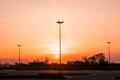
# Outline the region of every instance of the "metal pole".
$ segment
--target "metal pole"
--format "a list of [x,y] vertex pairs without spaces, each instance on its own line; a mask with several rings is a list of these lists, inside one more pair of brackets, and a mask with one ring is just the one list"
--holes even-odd
[[61,72],[61,24],[59,24],[59,50],[60,62],[60,74]]
[[21,45],[18,45],[19,50],[19,54],[18,58],[19,64],[21,63],[20,58],[20,49]]
[[63,21],[57,21],[57,22],[59,25],[59,61],[60,69],[59,67],[60,71],[60,75],[62,71],[61,66],[61,23],[62,25]]
[[109,61],[108,61],[110,65],[110,43],[112,42],[107,42],[108,44],[108,49],[109,57]]
[[110,46],[111,42],[107,42],[108,44],[108,49],[109,59],[108,64],[109,62],[109,68],[110,70],[111,66],[110,64],[111,62],[110,58],[111,60],[110,50]]

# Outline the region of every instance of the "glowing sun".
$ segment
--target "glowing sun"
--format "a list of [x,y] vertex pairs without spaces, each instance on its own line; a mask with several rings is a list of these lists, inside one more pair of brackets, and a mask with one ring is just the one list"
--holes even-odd
[[59,55],[57,54],[56,53],[55,58],[59,58]]

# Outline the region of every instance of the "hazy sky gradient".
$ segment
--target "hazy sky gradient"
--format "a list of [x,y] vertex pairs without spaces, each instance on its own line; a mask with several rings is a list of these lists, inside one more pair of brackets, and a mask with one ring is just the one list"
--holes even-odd
[[64,57],[64,60],[69,60],[75,58],[78,53],[80,57],[85,56],[90,56],[94,54],[102,52],[105,53],[106,57],[108,57],[107,45],[107,41],[111,41],[112,42],[111,47],[111,56],[112,61],[120,62],[119,58],[120,56],[120,41],[119,43],[120,37],[120,0],[0,0],[0,53],[0,57],[11,58],[17,58],[18,54],[18,49],[17,45],[21,43],[21,52],[22,56],[27,57],[43,57],[48,56],[45,54],[57,54],[58,52],[58,34],[58,25],[55,21],[62,20],[65,22],[62,25],[62,53],[66,53],[67,57]]

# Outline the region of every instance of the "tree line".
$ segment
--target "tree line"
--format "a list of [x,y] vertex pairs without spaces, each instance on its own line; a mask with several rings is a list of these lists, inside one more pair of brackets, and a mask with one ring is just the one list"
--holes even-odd
[[99,53],[92,56],[88,57],[85,56],[81,58],[83,59],[80,61],[81,60],[72,61],[68,61],[67,64],[61,64],[61,68],[60,65],[57,63],[50,63],[49,65],[49,59],[46,57],[44,61],[38,61],[40,60],[36,61],[30,62],[27,64],[20,63],[20,64],[17,63],[13,65],[5,66],[0,66],[0,70],[8,69],[13,70],[59,70],[60,68],[64,70],[84,70],[82,69],[87,70],[92,70],[90,69],[94,70],[92,69],[101,70],[106,70],[110,69],[107,67],[111,66],[111,69],[118,70],[120,70],[120,64],[114,63],[110,63],[109,65],[108,61],[103,53]]

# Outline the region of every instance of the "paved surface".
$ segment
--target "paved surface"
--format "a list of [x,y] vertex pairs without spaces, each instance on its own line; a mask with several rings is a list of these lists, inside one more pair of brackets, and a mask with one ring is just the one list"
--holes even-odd
[[[120,80],[120,79],[115,79],[115,77],[120,77],[120,71],[102,71],[88,70],[84,70],[74,71],[70,71],[66,70],[68,71],[62,71],[62,72],[66,78],[62,79],[56,78],[15,78],[9,79],[11,78],[0,79],[1,80]],[[0,71],[1,76],[6,74],[10,76],[12,75],[17,76],[26,75],[30,75],[33,76],[31,75],[44,74],[56,74],[59,72],[55,70],[48,70],[34,71],[11,71],[5,70],[7,71]]]

